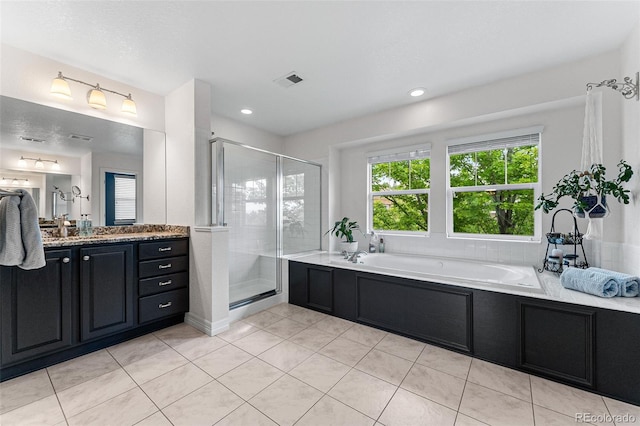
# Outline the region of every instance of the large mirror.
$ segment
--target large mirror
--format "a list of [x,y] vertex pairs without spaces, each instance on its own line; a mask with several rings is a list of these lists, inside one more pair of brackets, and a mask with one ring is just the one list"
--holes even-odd
[[30,192],[38,207],[41,222],[45,224],[57,217],[65,216],[70,220],[76,220],[87,214],[95,226],[123,225],[137,223],[166,223],[165,186],[165,139],[163,133],[7,97],[0,95],[0,188],[8,190],[22,188]]

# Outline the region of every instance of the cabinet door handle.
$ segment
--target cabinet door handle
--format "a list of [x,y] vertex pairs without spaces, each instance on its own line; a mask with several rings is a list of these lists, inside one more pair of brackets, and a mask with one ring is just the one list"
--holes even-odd
[[83,255],[83,260],[86,261],[88,261],[90,258],[90,256],[86,255],[84,257]]
[[165,269],[173,267],[171,263],[168,264],[164,265],[158,265],[159,270],[160,269]]
[[169,281],[159,282],[158,285],[160,286],[164,286],[172,284],[172,280],[167,280]]
[[62,260],[63,264],[64,262],[65,264],[70,262],[70,258],[68,257],[64,257]]
[[159,308],[161,309],[170,307],[172,304],[172,302],[170,301],[165,304],[159,304],[158,307]]
[[162,252],[171,251],[172,249],[172,247],[162,247],[157,249],[159,250],[157,251]]

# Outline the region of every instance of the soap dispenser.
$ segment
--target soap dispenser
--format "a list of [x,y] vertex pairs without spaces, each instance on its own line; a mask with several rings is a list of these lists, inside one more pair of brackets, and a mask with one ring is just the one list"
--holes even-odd
[[379,244],[378,247],[378,252],[380,253],[384,253],[385,251],[385,246],[383,238],[380,238]]

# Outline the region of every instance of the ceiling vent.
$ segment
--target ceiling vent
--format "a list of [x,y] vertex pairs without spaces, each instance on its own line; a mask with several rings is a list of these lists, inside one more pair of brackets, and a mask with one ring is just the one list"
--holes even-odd
[[93,140],[93,137],[76,134],[70,134],[69,137],[69,139],[74,140],[89,142]]
[[41,139],[34,138],[22,136],[18,137],[23,141],[29,142],[42,143],[46,142],[45,140]]
[[282,87],[287,88],[300,83],[304,80],[302,78],[293,71],[281,77],[274,80],[275,83]]

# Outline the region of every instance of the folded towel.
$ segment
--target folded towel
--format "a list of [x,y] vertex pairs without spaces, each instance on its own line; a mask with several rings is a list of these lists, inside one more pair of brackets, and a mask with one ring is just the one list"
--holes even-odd
[[607,274],[613,278],[618,282],[619,286],[619,291],[617,296],[626,297],[637,297],[640,292],[640,277],[635,276],[614,271],[593,267],[588,269]]
[[41,234],[38,221],[38,210],[31,196],[26,190],[17,189],[21,196],[13,196],[3,197],[0,201],[0,234],[0,265],[11,266],[17,266],[23,269],[36,269],[44,267],[46,264]]
[[592,270],[593,268],[584,269],[576,268],[566,268],[561,275],[560,280],[562,285],[566,288],[602,297],[610,298],[616,296],[619,291],[619,283],[608,274]]

